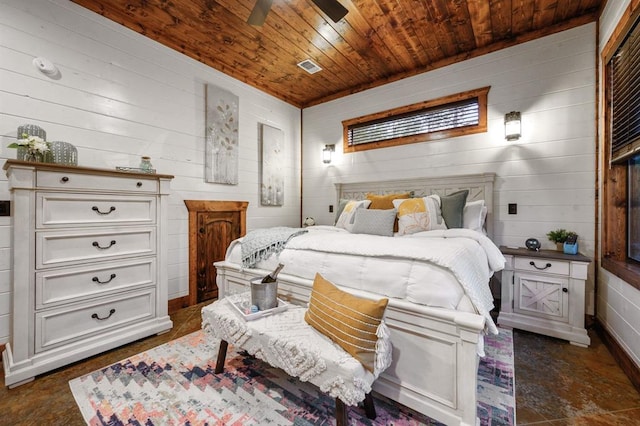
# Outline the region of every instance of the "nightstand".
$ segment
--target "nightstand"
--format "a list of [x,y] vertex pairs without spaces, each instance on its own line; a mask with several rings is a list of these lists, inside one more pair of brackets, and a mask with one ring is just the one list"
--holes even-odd
[[590,259],[580,254],[568,255],[558,251],[546,250],[534,251],[523,248],[509,248],[501,245],[500,249],[506,258],[506,264],[502,274],[501,307],[497,322],[500,326],[520,329],[568,340],[572,344],[586,348],[590,343],[590,339],[584,326],[585,320],[585,284]]

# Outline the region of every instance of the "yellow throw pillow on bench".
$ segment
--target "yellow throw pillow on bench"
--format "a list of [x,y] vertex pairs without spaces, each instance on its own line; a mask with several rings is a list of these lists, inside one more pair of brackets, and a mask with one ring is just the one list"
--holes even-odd
[[305,321],[341,347],[352,356],[361,362],[366,369],[373,373],[376,359],[376,344],[378,340],[377,332],[389,300],[384,298],[377,301],[361,298],[341,290],[318,274],[316,274],[314,281],[308,309],[305,315]]

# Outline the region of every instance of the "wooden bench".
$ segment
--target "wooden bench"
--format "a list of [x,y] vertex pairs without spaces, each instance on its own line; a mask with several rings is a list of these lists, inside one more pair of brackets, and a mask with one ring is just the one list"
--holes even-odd
[[[247,322],[227,299],[223,299],[202,308],[203,327],[207,333],[213,337],[221,340],[216,365],[215,374],[223,373],[228,344],[232,344],[275,367],[282,369],[291,376],[318,386],[321,390],[336,399],[336,425],[346,425],[348,421],[346,405],[354,406],[362,401],[367,418],[375,419],[376,415],[374,403],[371,394],[371,386],[381,371],[375,375],[363,367],[358,361],[304,321],[305,308],[291,304],[287,310]],[[248,294],[229,297],[249,297]]]

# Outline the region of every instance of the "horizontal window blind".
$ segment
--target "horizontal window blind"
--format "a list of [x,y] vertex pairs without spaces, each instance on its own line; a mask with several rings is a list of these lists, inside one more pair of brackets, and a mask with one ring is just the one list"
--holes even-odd
[[388,140],[410,136],[432,133],[469,126],[477,126],[480,120],[479,99],[475,97],[461,101],[397,115],[348,126],[347,134],[348,144],[350,146]]
[[609,63],[611,79],[610,83],[611,109],[612,118],[611,125],[611,162],[626,160],[636,152],[640,152],[640,27],[637,21],[629,34]]

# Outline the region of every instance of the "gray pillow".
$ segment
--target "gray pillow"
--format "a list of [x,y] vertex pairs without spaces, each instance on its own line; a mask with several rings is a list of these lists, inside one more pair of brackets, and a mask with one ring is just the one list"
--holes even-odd
[[442,216],[448,229],[455,228],[463,228],[463,213],[469,191],[470,190],[461,190],[445,196],[440,196],[441,202],[441,208]]
[[355,233],[388,236],[393,236],[393,229],[396,216],[396,209],[383,210],[377,209],[367,210],[369,209],[357,209],[355,215],[355,220],[353,228],[351,232]]

